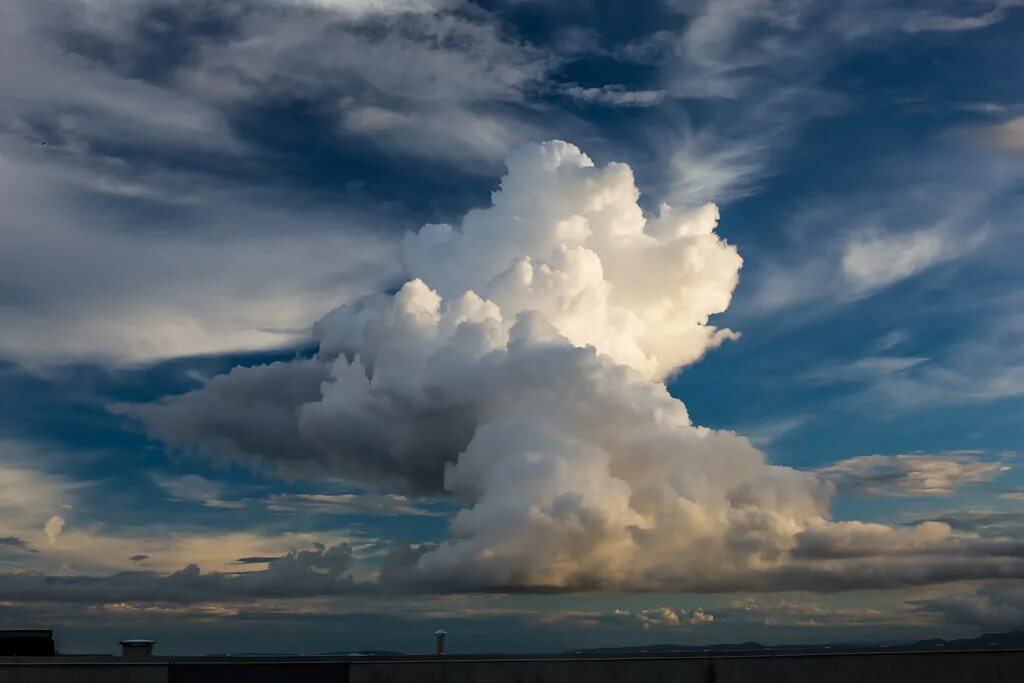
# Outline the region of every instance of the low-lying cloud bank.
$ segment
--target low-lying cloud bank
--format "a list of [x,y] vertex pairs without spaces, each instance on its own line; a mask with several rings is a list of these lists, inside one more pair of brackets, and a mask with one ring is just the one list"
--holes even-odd
[[23,572],[0,574],[0,591],[7,600],[18,602],[63,602],[101,604],[122,603],[168,603],[229,602],[241,599],[300,597],[352,593],[360,588],[349,573],[352,563],[352,549],[349,544],[341,543],[330,547],[319,545],[313,550],[293,551],[279,558],[257,558],[270,561],[267,569],[240,573],[204,572],[195,564],[169,574],[151,571],[124,572],[108,576],[53,576],[38,572]]
[[397,551],[380,575],[380,582],[408,590],[473,591],[611,589],[618,590],[836,590],[921,584],[966,579],[1024,577],[1024,549],[1012,538],[982,538],[933,521],[906,528],[829,520],[834,483],[816,474],[773,465],[741,435],[693,425],[683,403],[669,394],[662,380],[738,334],[709,324],[709,317],[728,308],[742,262],[735,248],[716,234],[718,211],[714,204],[683,212],[664,205],[645,217],[630,168],[620,163],[598,166],[571,144],[555,141],[526,147],[513,154],[490,207],[469,212],[459,226],[429,225],[404,239],[403,258],[410,279],[394,294],[380,293],[328,313],[313,329],[320,348],[313,358],[235,369],[191,393],[118,409],[143,421],[154,436],[168,443],[286,474],[328,473],[361,484],[409,493],[450,494],[463,504],[442,544]]

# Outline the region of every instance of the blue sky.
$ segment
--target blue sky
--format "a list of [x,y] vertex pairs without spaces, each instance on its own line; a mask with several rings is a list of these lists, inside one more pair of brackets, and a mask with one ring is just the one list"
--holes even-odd
[[[1024,7],[1012,0],[824,2],[819,0],[14,0],[0,9],[0,35],[10,53],[0,66],[0,622],[6,627],[55,627],[64,650],[111,650],[119,637],[157,637],[164,652],[426,650],[438,625],[458,651],[549,650],[649,642],[800,642],[974,635],[1024,622],[1023,483],[1018,462],[1024,409]],[[390,297],[414,276],[439,292],[447,306],[471,283],[501,307],[500,362],[465,356],[469,336],[442,341],[431,371],[452,376],[421,380],[417,358],[434,341],[388,326],[388,343],[349,338],[356,320],[394,321]],[[561,310],[541,294],[525,293],[477,278],[511,231],[517,254],[550,264],[565,285],[577,272],[554,251],[536,251],[534,224],[599,256],[608,280],[580,286],[580,304]],[[648,232],[679,230],[640,260],[544,221],[584,215],[589,235],[606,214],[592,213],[609,201],[613,231],[642,208]],[[630,457],[667,447],[663,456],[677,480],[670,506],[697,505],[710,527],[648,511],[655,482],[632,479]],[[449,223],[465,231],[478,215],[499,236],[431,252],[422,225]],[[701,499],[700,486],[716,492],[716,462],[751,468],[742,485],[721,485],[725,509]],[[515,317],[538,309],[564,338],[522,324],[526,351],[505,344]],[[571,519],[600,519],[603,536],[574,536],[558,505],[579,505]],[[633,412],[646,433],[593,435]],[[703,549],[718,548],[723,582],[695,559]],[[515,468],[523,452],[553,468],[547,476]],[[646,305],[664,295],[672,313],[655,325]],[[633,338],[619,315],[637,313],[648,330]],[[388,390],[435,398],[375,403]],[[566,547],[581,542],[581,567],[567,571]],[[483,336],[491,316],[483,308],[467,314]],[[522,376],[550,362],[522,400]],[[632,486],[624,509],[601,506]],[[705,323],[740,334],[707,339]],[[670,421],[674,448],[654,444]],[[352,361],[374,378],[374,387],[360,385]],[[706,450],[694,424],[716,429]],[[718,227],[698,207],[714,201]],[[427,306],[423,294],[408,293],[409,306]]]

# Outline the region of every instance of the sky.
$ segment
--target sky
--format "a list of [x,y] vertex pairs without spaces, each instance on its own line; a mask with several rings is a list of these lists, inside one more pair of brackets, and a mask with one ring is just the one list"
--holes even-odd
[[113,652],[120,638],[155,638],[160,653],[430,651],[440,626],[452,652],[544,651],[645,644],[897,642],[1010,630],[1024,625],[1024,268],[1024,3],[1014,0],[9,0],[0,6],[0,557],[0,627],[54,629],[61,652]]

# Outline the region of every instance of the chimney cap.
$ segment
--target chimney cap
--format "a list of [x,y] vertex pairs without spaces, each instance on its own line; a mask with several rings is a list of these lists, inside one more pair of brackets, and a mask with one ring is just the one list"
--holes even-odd
[[443,629],[438,629],[435,633],[436,636],[441,636],[446,635],[446,631]]

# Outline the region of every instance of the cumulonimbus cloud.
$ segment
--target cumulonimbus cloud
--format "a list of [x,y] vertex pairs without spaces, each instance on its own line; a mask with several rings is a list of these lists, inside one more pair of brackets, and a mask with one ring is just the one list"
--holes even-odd
[[429,225],[406,238],[402,249],[409,280],[395,294],[379,293],[328,313],[313,329],[320,346],[314,358],[233,370],[194,392],[120,410],[141,419],[155,436],[173,445],[190,445],[253,465],[293,472],[324,471],[365,485],[454,496],[462,505],[444,542],[397,554],[382,573],[382,581],[416,590],[571,590],[585,588],[636,590],[758,590],[906,585],[967,577],[1024,575],[1020,545],[986,538],[971,543],[940,522],[903,529],[828,519],[833,483],[812,473],[771,465],[745,437],[692,424],[684,404],[669,394],[662,380],[737,334],[711,325],[709,318],[728,308],[742,262],[736,250],[715,233],[719,212],[713,204],[683,213],[666,206],[645,217],[630,168],[622,164],[596,165],[574,145],[556,141],[524,147],[513,155],[491,206],[469,212],[459,226]]

